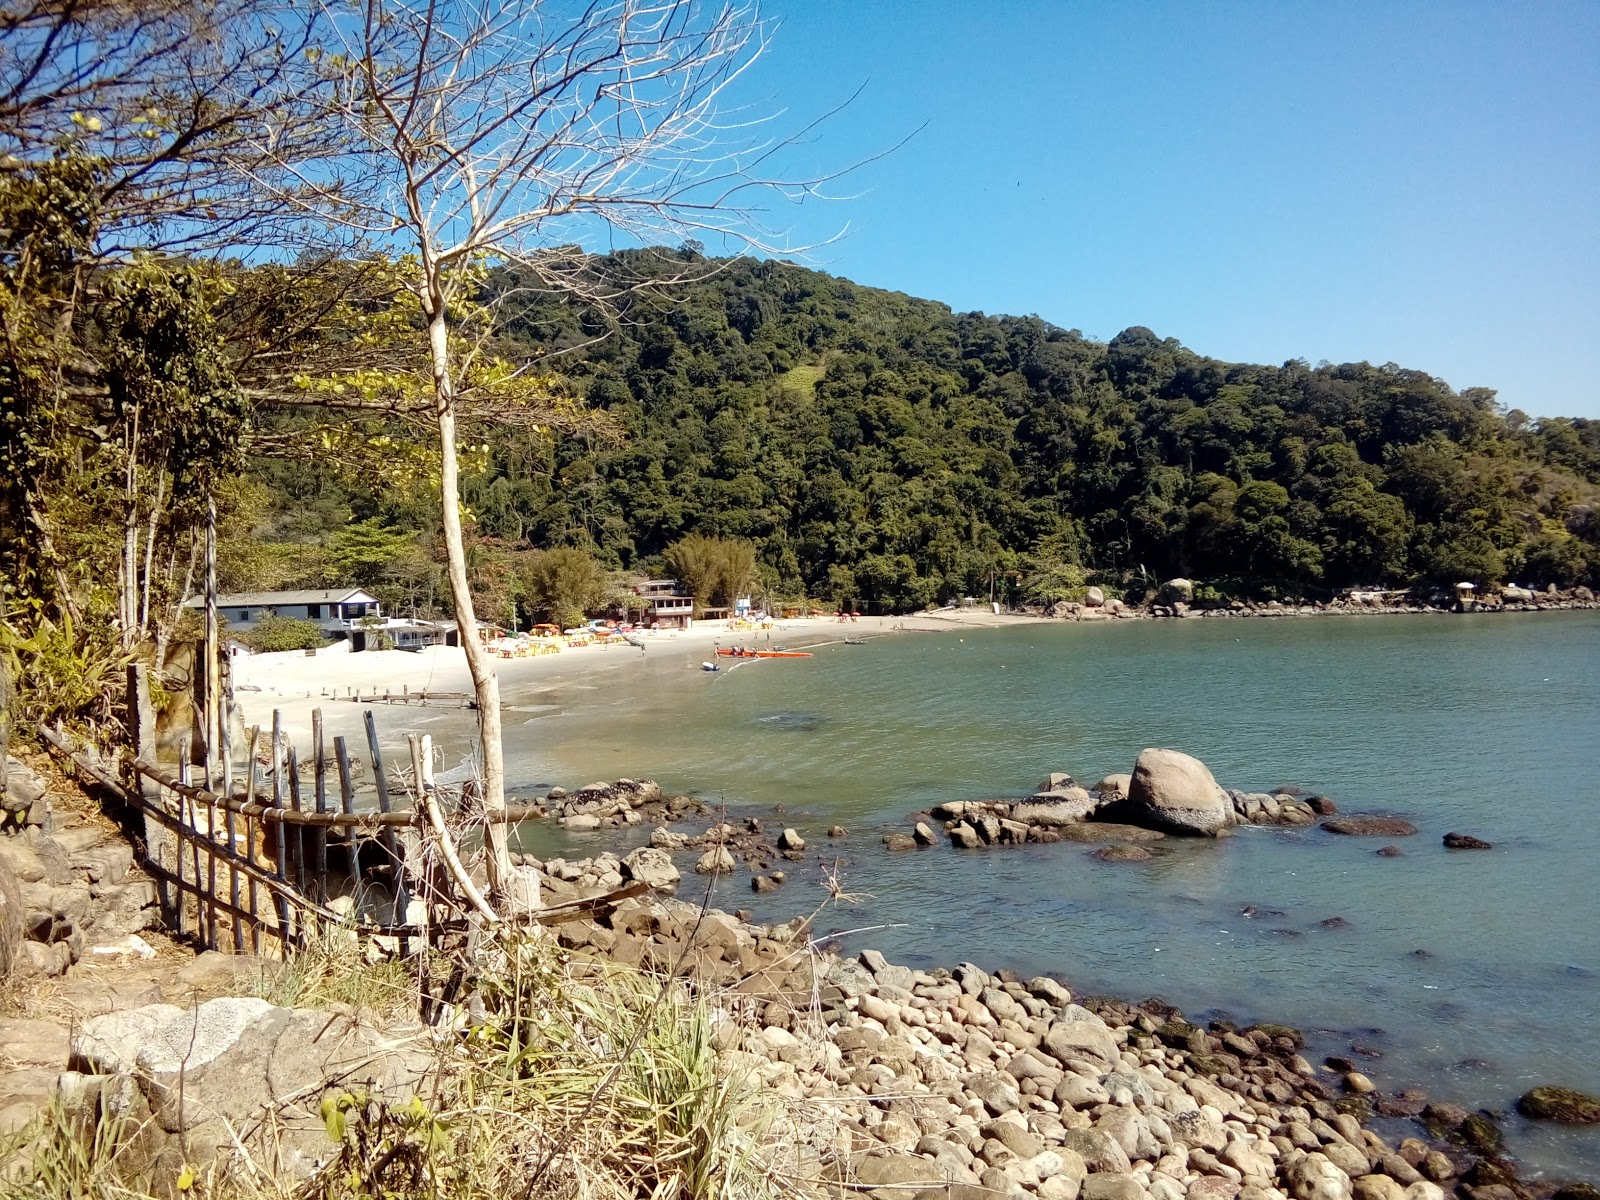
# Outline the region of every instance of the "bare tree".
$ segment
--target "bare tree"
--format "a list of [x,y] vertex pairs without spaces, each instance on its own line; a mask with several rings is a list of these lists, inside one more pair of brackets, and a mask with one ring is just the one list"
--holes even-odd
[[[449,585],[478,703],[485,808],[505,806],[498,679],[478,630],[463,544],[457,440],[469,369],[483,342],[462,336],[457,317],[481,286],[485,265],[515,264],[529,285],[604,304],[648,281],[602,275],[577,245],[602,233],[643,245],[710,235],[726,236],[743,248],[768,248],[755,205],[763,199],[811,193],[823,180],[782,180],[768,166],[791,139],[769,135],[765,123],[733,104],[731,88],[764,50],[768,29],[751,6],[678,0],[598,0],[570,3],[530,0],[323,0],[331,40],[319,56],[334,93],[345,153],[335,168],[300,169],[286,160],[246,171],[256,186],[330,231],[402,254],[425,334],[440,455],[440,493]],[[505,898],[511,874],[502,826],[490,825],[489,873],[492,892]],[[655,285],[706,273],[705,262],[681,260],[649,281]],[[258,151],[266,157],[281,131],[271,124]]]
[[[334,85],[313,61],[324,20],[316,6],[277,0],[0,0],[0,169],[25,169],[60,154],[67,143],[95,163],[96,245],[102,259],[117,259],[138,248],[190,254],[281,244],[299,228],[300,214],[281,203],[291,163],[296,177],[308,177],[343,149],[331,128],[316,119],[326,110],[321,89]],[[264,193],[240,168],[254,177],[276,176],[275,194]],[[274,129],[270,146],[261,144],[264,124]]]

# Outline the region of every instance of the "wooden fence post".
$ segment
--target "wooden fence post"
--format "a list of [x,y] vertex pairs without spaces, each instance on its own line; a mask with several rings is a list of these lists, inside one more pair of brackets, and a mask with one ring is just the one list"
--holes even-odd
[[[136,662],[127,668],[127,726],[135,756],[154,765],[157,759],[155,714],[150,695],[148,665]],[[176,874],[181,868],[178,862],[179,845],[177,836],[147,814],[143,823],[147,858],[164,872]],[[167,927],[176,929],[181,921],[182,894],[158,873],[156,884],[163,922]],[[163,804],[160,785],[142,775],[137,775],[128,783],[147,803],[158,808]]]

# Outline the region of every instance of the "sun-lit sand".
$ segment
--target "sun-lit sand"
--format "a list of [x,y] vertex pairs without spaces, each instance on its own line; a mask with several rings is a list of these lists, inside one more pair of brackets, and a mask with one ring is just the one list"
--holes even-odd
[[[235,694],[244,724],[270,727],[275,709],[293,742],[309,746],[312,710],[322,708],[327,735],[364,739],[361,713],[373,705],[352,703],[351,698],[391,697],[375,706],[382,733],[400,718],[414,726],[425,722],[423,706],[401,700],[419,693],[468,695],[473,688],[462,649],[439,646],[412,652],[389,650],[358,653],[284,653],[242,656],[233,660]],[[1038,619],[991,612],[985,607],[894,617],[863,617],[846,623],[830,617],[778,621],[770,631],[729,630],[726,622],[699,622],[689,631],[656,631],[639,634],[648,647],[642,651],[626,643],[569,647],[556,654],[493,660],[505,694],[530,686],[614,675],[638,658],[679,662],[687,671],[714,657],[717,646],[804,647],[852,637],[871,637],[900,632],[941,632],[958,626],[989,627]],[[428,705],[460,708],[461,701],[447,698]]]

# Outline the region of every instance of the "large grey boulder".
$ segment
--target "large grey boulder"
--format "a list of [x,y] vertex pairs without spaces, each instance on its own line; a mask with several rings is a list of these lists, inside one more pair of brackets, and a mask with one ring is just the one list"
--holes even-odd
[[318,1109],[324,1091],[358,1091],[397,1104],[422,1091],[435,1059],[417,1031],[380,1030],[341,1013],[280,1008],[260,998],[224,997],[188,1007],[156,1004],[90,1018],[71,1036],[70,1068],[85,1075],[131,1080],[161,1144],[151,1149],[158,1178],[243,1144],[267,1168],[300,1176],[331,1149]]
[[1220,788],[1204,763],[1190,755],[1169,749],[1147,748],[1140,753],[1132,775],[1126,808],[1130,816],[1155,827],[1193,836],[1215,836],[1229,825],[1232,808],[1231,800]]

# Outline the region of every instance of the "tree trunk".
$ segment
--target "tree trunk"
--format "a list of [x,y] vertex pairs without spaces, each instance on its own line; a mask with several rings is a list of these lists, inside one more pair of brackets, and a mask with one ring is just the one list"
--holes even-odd
[[[474,685],[482,760],[482,799],[488,814],[505,810],[502,726],[497,672],[480,638],[468,581],[460,510],[455,411],[444,299],[436,294],[429,298],[429,339],[435,383],[436,412],[440,441],[440,485],[442,526],[447,558],[447,571],[460,639]],[[506,829],[503,823],[488,823],[485,828],[488,880],[492,896],[503,896],[512,877]]]

